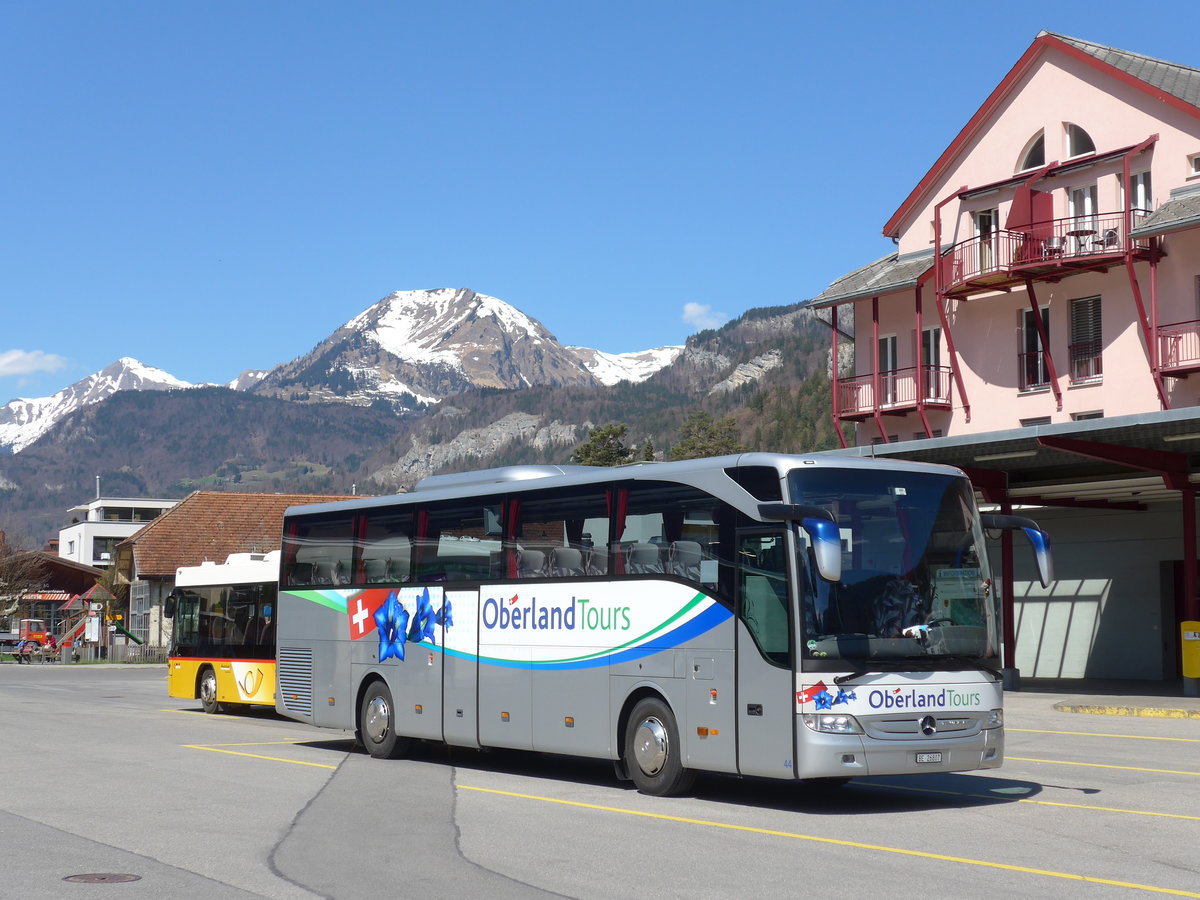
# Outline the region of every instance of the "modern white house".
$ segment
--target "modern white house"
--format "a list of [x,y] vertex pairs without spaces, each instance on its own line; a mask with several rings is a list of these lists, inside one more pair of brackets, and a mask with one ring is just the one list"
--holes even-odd
[[68,510],[71,522],[59,531],[59,556],[87,565],[105,569],[116,560],[116,546],[180,501],[171,499],[98,497],[88,503],[79,505]]

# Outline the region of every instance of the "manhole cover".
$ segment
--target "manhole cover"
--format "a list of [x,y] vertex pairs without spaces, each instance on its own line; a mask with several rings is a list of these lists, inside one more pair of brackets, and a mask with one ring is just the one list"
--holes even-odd
[[92,873],[88,874],[81,874],[65,877],[63,881],[78,883],[118,883],[138,881],[142,877],[133,874],[115,873]]

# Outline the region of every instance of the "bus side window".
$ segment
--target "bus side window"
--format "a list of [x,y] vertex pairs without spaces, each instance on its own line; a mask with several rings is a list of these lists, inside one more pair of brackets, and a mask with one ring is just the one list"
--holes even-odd
[[507,523],[507,577],[521,578],[562,577],[578,578],[605,574],[608,570],[608,540],[609,522],[604,485],[590,485],[552,491],[532,492],[508,503],[509,517],[515,514],[517,520]]
[[284,536],[283,556],[285,577],[288,585],[335,585],[351,583],[354,579],[356,550],[352,515],[348,514],[333,514],[293,520]]

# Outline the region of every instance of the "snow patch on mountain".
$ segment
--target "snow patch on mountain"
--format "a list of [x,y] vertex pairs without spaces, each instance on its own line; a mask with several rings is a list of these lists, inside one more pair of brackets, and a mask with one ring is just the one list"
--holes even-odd
[[123,357],[100,372],[90,375],[49,397],[14,399],[0,409],[0,451],[19,452],[34,442],[54,426],[60,419],[77,410],[102,401],[120,390],[164,390],[189,388],[193,385],[157,368],[146,365],[131,357]]
[[649,350],[619,354],[612,354],[588,348],[571,346],[567,348],[578,356],[591,374],[604,385],[611,386],[623,381],[639,383],[672,363],[684,351],[684,346],[669,346]]

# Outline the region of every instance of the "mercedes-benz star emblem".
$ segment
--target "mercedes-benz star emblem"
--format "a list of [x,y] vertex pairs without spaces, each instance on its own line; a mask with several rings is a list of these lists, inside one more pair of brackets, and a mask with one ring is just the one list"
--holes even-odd
[[937,730],[937,721],[932,715],[923,717],[920,721],[919,726],[922,733],[927,736],[935,734]]

